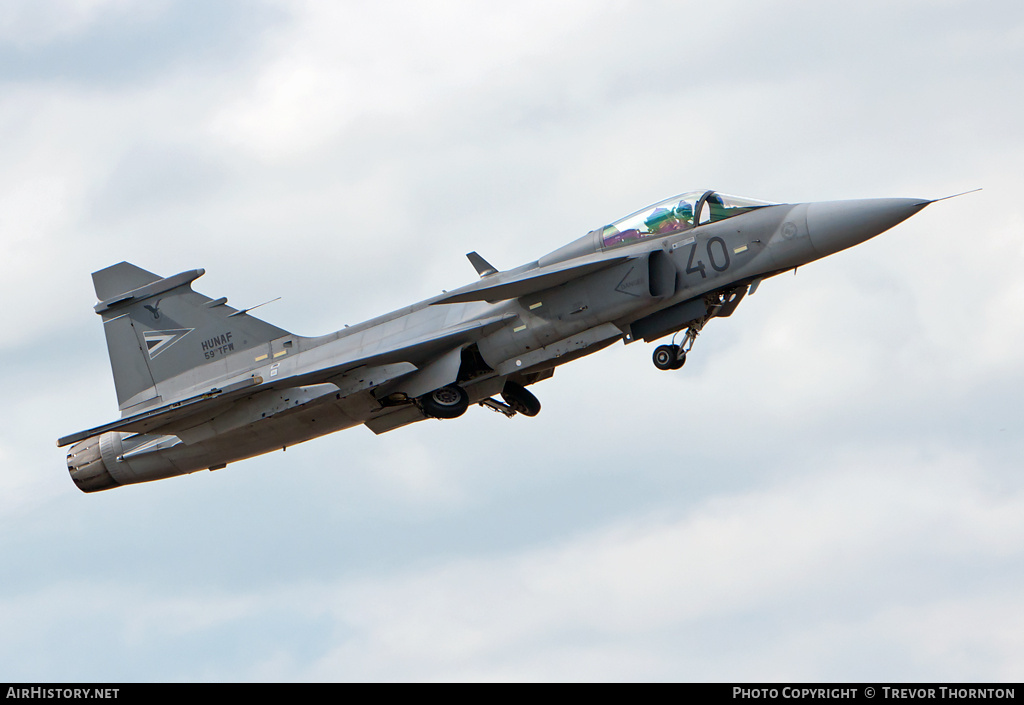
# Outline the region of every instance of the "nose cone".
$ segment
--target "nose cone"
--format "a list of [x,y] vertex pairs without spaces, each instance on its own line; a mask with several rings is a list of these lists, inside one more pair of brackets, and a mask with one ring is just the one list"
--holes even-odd
[[926,200],[905,198],[888,198],[822,202],[808,204],[807,217],[808,232],[814,248],[822,257],[859,244],[889,229],[920,211],[931,202]]

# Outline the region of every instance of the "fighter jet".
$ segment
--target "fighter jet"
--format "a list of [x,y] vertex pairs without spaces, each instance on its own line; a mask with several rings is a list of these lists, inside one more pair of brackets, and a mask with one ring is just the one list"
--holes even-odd
[[527,388],[552,376],[555,368],[613,344],[680,338],[654,348],[653,365],[665,371],[681,369],[699,333],[711,319],[728,317],[766,279],[866,241],[900,223],[934,201],[908,197],[790,204],[771,203],[707,190],[683,193],[596,229],[537,260],[502,272],[474,251],[467,255],[480,280],[369,321],[320,337],[301,337],[191,289],[202,268],[164,278],[124,261],[92,274],[122,418],[57,440],[59,447],[70,446],[66,466],[79,489],[92,492],[211,469],[361,424],[379,434],[425,419],[455,419],[476,404],[507,415],[537,416],[542,405]]

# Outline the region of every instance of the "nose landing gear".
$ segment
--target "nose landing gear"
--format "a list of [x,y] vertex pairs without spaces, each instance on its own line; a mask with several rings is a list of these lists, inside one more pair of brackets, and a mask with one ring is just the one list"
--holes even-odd
[[687,355],[700,331],[701,326],[694,325],[688,328],[682,345],[671,344],[658,346],[653,352],[653,362],[656,368],[664,371],[681,369],[685,363]]
[[653,353],[653,363],[657,369],[665,371],[679,369],[685,364],[686,358],[686,353],[680,351],[680,346],[672,344],[658,346]]

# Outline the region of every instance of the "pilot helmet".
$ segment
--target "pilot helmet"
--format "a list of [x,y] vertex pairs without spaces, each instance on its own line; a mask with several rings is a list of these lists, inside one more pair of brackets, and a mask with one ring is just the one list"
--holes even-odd
[[674,213],[676,217],[683,220],[692,221],[693,219],[693,209],[691,204],[686,201],[680,201],[674,209]]

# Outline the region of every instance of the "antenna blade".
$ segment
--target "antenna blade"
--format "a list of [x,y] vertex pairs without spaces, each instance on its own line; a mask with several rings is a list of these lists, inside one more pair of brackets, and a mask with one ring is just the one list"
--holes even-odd
[[466,255],[470,262],[474,267],[481,278],[497,273],[499,271],[480,256],[477,252],[473,251]]

